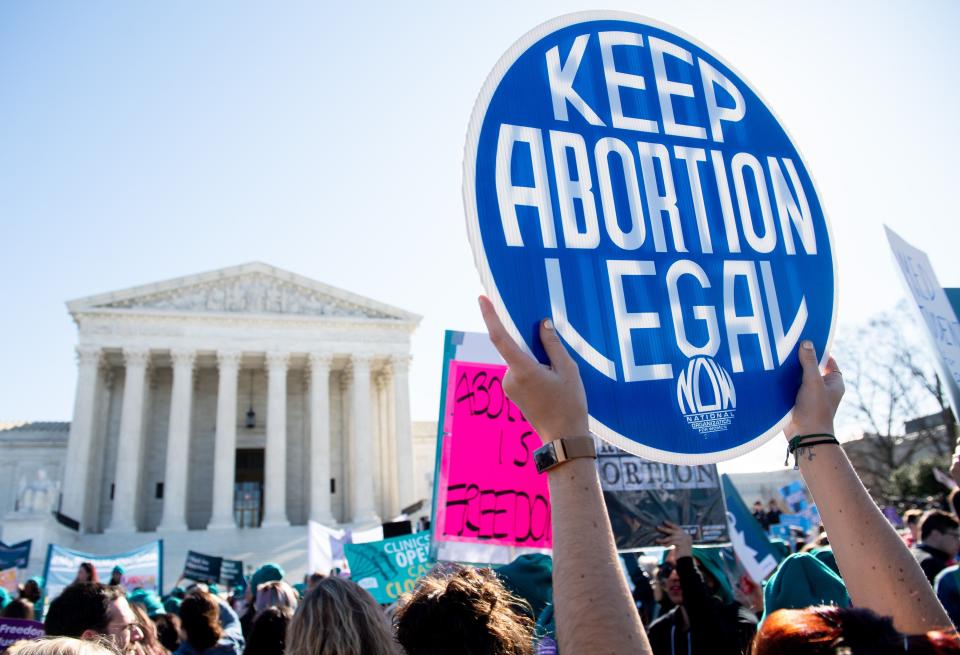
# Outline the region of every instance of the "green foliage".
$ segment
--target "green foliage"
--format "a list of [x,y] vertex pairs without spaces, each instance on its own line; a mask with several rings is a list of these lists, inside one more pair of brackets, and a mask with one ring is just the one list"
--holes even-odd
[[903,465],[893,470],[885,487],[884,494],[889,497],[902,498],[924,498],[928,496],[938,496],[946,493],[946,488],[935,479],[932,468],[936,467],[945,472],[950,468],[950,457],[942,457],[940,458],[927,458]]

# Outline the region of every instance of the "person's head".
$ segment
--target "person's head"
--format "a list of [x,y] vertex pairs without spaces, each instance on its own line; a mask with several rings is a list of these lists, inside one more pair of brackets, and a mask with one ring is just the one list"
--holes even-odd
[[152,619],[165,611],[161,599],[154,591],[138,588],[127,594],[127,600],[131,605],[141,607],[146,611],[146,615]]
[[922,635],[905,637],[894,629],[891,619],[880,617],[867,609],[824,606],[799,609],[782,609],[773,613],[763,622],[755,636],[751,649],[751,655],[834,655],[838,653],[853,655],[884,655],[898,653],[932,655],[956,654],[960,648],[960,637],[955,633],[933,632]]
[[180,618],[182,630],[186,636],[186,640],[197,652],[202,652],[216,645],[222,635],[222,631],[219,620],[219,606],[214,597],[206,591],[197,589],[187,594],[180,606]]
[[51,603],[44,624],[46,634],[52,636],[65,636],[91,640],[95,640],[100,636],[108,636],[122,652],[133,651],[137,643],[143,639],[142,629],[123,593],[123,588],[88,582],[71,584],[56,598]]
[[285,652],[286,633],[289,623],[294,613],[293,609],[289,607],[268,607],[258,614],[254,621],[251,631],[244,650],[245,655],[277,655]]
[[960,549],[960,522],[952,515],[941,510],[929,510],[921,518],[919,522],[920,543],[945,552],[950,557],[956,557]]
[[255,610],[258,614],[269,607],[288,607],[293,610],[297,608],[299,597],[297,593],[288,583],[281,581],[273,581],[261,585],[258,589],[255,604]]
[[[676,567],[677,562],[676,551],[672,548],[667,553],[657,572],[658,579],[670,601],[675,605],[683,605],[683,594],[679,574]],[[702,553],[696,552],[693,558],[696,567],[710,592],[715,593],[719,591],[720,584],[716,577],[710,572],[697,555]]]
[[250,590],[251,598],[255,598],[259,586],[266,583],[274,581],[281,581],[284,577],[284,569],[277,564],[273,563],[266,563],[258,568],[251,577],[250,582]]
[[89,562],[82,562],[79,566],[74,582],[98,582],[99,580],[96,569],[93,563]]
[[179,617],[174,614],[160,614],[154,618],[157,634],[157,639],[162,646],[172,653],[178,649],[180,644],[180,635],[181,623]]
[[918,540],[919,534],[919,521],[923,513],[921,509],[911,509],[904,512],[903,519],[912,536],[915,541]]
[[158,639],[156,627],[143,606],[132,602],[130,606],[138,621],[143,633],[143,640],[138,644],[140,653],[147,655],[161,655],[164,651]]
[[774,510],[778,510],[778,504],[776,500],[777,499],[770,499],[768,503],[769,509]]
[[96,640],[84,640],[68,637],[45,637],[33,640],[16,642],[4,652],[8,655],[119,655],[120,651],[108,640],[104,638]]
[[116,565],[111,572],[110,585],[120,585],[125,571],[124,567],[120,565]]
[[9,603],[0,613],[0,617],[7,618],[33,620],[35,615],[33,604],[25,599],[21,598],[17,598]]
[[491,570],[468,567],[457,567],[444,574],[432,574],[421,579],[415,590],[403,597],[395,619],[397,639],[408,655],[423,655],[446,652],[450,644],[461,643],[464,651],[478,655],[531,655],[533,651],[534,621],[521,609],[526,603],[510,594]]
[[311,591],[314,587],[327,577],[326,575],[320,572],[314,572],[307,577],[306,583],[307,587],[307,591]]
[[19,596],[31,602],[35,603],[40,600],[42,593],[39,582],[36,578],[30,578],[22,585]]
[[288,627],[286,646],[286,655],[352,655],[356,653],[367,655],[398,655],[398,650],[385,615],[371,595],[352,581],[337,577],[328,577],[317,584],[305,597],[300,604]]
[[763,504],[761,500],[756,500],[753,506],[754,511],[761,510],[763,509]]

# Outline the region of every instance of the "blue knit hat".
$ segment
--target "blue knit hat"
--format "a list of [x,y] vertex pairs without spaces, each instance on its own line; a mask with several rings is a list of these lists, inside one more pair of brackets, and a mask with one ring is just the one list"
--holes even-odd
[[281,581],[284,576],[284,572],[281,566],[274,563],[266,563],[256,570],[251,579],[251,586],[254,594],[261,584],[274,581]]

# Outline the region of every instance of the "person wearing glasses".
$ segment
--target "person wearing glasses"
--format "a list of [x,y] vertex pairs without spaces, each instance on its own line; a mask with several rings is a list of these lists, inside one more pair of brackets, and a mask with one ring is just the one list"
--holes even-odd
[[919,543],[910,549],[932,585],[937,575],[950,564],[960,551],[960,524],[955,517],[948,513],[940,510],[929,510],[921,518],[919,522]]
[[52,601],[44,623],[45,634],[49,636],[63,636],[95,641],[105,637],[115,645],[121,653],[136,652],[138,643],[143,640],[144,634],[137,618],[130,606],[121,587],[92,582],[79,582],[67,586],[60,595]]
[[716,549],[692,547],[692,537],[679,526],[667,521],[656,528],[664,536],[657,542],[670,548],[657,572],[658,581],[673,608],[648,626],[648,637],[654,655],[692,655],[697,653],[738,654],[745,652],[755,634],[757,626],[757,617],[734,600],[732,587],[723,571]]

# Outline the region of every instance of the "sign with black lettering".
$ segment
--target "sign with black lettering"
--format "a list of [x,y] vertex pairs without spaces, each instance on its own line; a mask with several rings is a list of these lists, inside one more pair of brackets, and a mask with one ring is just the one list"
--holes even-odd
[[837,308],[834,252],[827,220],[810,172],[783,126],[753,87],[716,53],[675,29],[625,12],[594,11],[558,17],[525,34],[497,63],[480,93],[467,132],[463,187],[468,233],[484,288],[513,338],[545,363],[538,336],[539,320],[549,316],[578,363],[587,393],[591,430],[610,443],[647,459],[689,465],[717,462],[754,449],[781,430],[794,403],[801,376],[796,351],[800,339],[812,339],[819,354],[829,352]]

